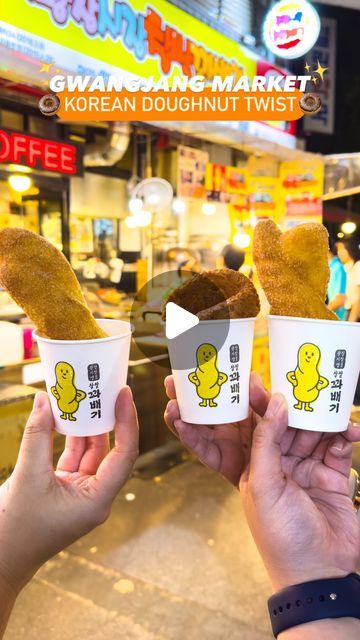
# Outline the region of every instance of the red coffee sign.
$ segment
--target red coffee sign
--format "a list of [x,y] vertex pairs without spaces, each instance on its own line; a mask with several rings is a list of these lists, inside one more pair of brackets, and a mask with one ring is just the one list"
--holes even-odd
[[21,133],[22,132],[11,132],[6,130],[0,129],[0,163],[11,163],[25,165],[29,167],[71,175],[80,174],[78,157],[79,149],[74,145],[60,142]]

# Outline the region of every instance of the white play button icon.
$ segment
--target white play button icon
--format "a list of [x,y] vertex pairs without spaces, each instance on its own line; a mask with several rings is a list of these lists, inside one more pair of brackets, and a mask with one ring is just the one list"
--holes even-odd
[[196,326],[199,322],[199,318],[171,301],[166,304],[166,338],[171,339],[175,338],[181,334]]

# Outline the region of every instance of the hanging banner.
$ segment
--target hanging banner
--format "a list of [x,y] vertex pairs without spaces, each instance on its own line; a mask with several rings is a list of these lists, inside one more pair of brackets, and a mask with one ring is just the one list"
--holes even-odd
[[323,79],[316,87],[316,92],[322,100],[322,107],[320,111],[312,117],[304,119],[304,130],[310,132],[330,134],[334,134],[335,108],[335,93],[336,71],[336,20],[328,18],[322,18],[320,36],[316,45],[307,56],[307,62],[313,70],[320,63],[321,67],[326,69]]
[[206,168],[209,158],[209,153],[190,147],[178,145],[177,172],[177,197],[187,197],[204,198],[206,193],[205,184],[205,178]]
[[249,172],[245,169],[236,167],[221,165],[213,163],[208,163],[206,169],[205,187],[208,199],[226,203],[240,204],[248,207],[249,181]]
[[279,195],[279,180],[277,177],[267,176],[259,176],[250,178],[250,212],[256,219],[271,218],[278,222],[282,211]]
[[280,196],[282,200],[284,208],[284,215],[290,225],[301,222],[316,221],[321,223],[322,217],[322,199],[324,174],[323,163],[318,160],[306,160],[302,161],[291,161],[281,163],[279,175],[280,187]]

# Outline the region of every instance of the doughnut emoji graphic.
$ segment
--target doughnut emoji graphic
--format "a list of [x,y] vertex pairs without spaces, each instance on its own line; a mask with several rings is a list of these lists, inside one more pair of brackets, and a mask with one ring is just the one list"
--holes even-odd
[[321,355],[320,349],[315,345],[311,343],[305,343],[298,349],[298,359],[296,369],[287,373],[286,377],[293,387],[293,394],[297,402],[294,406],[295,409],[311,412],[314,410],[310,405],[316,401],[321,390],[325,389],[329,385],[329,381],[324,377],[320,375],[319,370]]
[[309,115],[316,115],[321,109],[322,104],[320,97],[315,94],[311,93],[305,93],[299,101],[300,107],[304,113],[304,114]]
[[77,389],[75,385],[75,373],[73,368],[69,363],[63,362],[57,362],[55,369],[56,382],[55,386],[51,387],[51,393],[56,398],[58,407],[61,412],[60,418],[64,420],[76,421],[76,417],[73,416],[77,411],[79,407],[79,403],[86,398],[87,394],[83,391]]
[[219,372],[217,366],[217,358],[218,354],[216,348],[212,345],[208,343],[203,343],[198,348],[196,353],[197,365],[195,371],[189,374],[188,378],[191,383],[195,385],[197,394],[202,399],[198,406],[205,407],[216,407],[217,405],[213,400],[220,394],[221,386],[227,381],[228,377],[225,373]]
[[55,115],[58,111],[60,107],[60,101],[57,95],[53,94],[45,94],[39,101],[39,109],[42,114],[46,116],[51,116]]

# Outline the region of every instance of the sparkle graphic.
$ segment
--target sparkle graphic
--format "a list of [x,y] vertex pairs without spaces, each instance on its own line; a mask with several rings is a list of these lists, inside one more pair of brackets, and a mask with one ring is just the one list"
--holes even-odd
[[306,60],[306,63],[304,67],[304,69],[307,71],[305,72],[309,72],[311,68],[309,64],[308,64]]
[[317,73],[321,78],[322,81],[323,79],[323,77],[326,70],[328,70],[328,68],[324,67],[322,67],[319,60],[318,61],[318,65],[316,69],[315,68],[315,73]]
[[314,85],[316,85],[318,81],[318,78],[317,78],[313,76],[311,79]]
[[54,62],[46,63],[43,62],[41,67],[39,73],[50,73],[50,69]]

